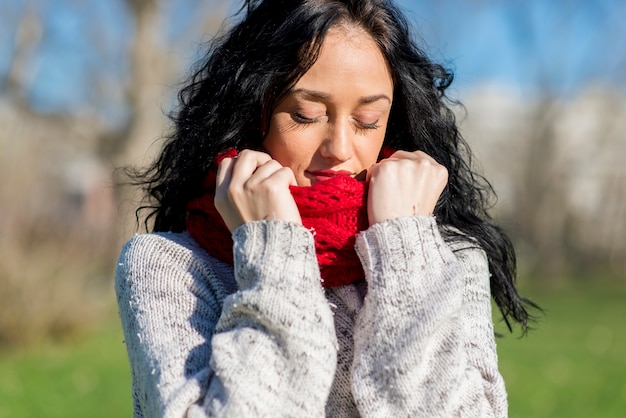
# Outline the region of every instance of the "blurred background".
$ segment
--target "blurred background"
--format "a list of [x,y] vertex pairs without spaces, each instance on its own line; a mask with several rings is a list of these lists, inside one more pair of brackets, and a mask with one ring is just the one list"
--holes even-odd
[[[121,244],[140,229],[133,214],[142,196],[127,188],[115,186],[121,179],[116,167],[146,165],[159,151],[158,139],[168,132],[167,112],[173,109],[180,84],[205,43],[242,4],[232,0],[3,0],[0,6],[0,417],[130,417],[132,413],[129,372],[112,288],[114,269]],[[620,0],[436,1],[400,0],[400,4],[419,35],[424,50],[456,72],[450,95],[465,104],[456,108],[461,129],[476,154],[477,166],[493,184],[500,198],[491,211],[513,238],[519,253],[519,283],[524,293],[544,308],[532,332],[520,339],[519,329],[510,334],[494,312],[502,338],[498,340],[501,368],[508,386],[512,417],[618,417],[626,411],[626,228],[626,47],[626,3]]]

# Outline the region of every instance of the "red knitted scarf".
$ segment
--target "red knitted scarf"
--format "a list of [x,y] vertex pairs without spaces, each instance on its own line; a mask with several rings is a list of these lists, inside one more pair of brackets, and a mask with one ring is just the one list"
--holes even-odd
[[[367,189],[368,183],[360,181],[348,176],[338,176],[309,187],[290,186],[290,190],[300,213],[303,225],[313,233],[323,286],[332,287],[349,284],[365,276],[354,248],[357,233],[366,229],[369,225],[367,214]],[[186,227],[191,236],[214,257],[229,264],[233,264],[233,245],[231,233],[226,226],[214,205],[215,185],[217,172],[216,167],[222,159],[238,155],[233,148],[218,156],[204,182],[205,194],[189,203],[187,209]],[[393,151],[383,150],[384,157],[390,155]]]

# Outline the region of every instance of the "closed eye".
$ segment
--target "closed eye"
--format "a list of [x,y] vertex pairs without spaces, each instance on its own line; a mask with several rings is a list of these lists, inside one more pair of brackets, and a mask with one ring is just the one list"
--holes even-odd
[[360,128],[365,129],[376,129],[380,127],[379,122],[379,120],[377,120],[371,123],[365,123],[357,120],[356,123]]
[[306,117],[300,113],[296,112],[293,112],[291,116],[294,121],[298,123],[309,124],[314,123],[318,121],[318,118],[310,118]]

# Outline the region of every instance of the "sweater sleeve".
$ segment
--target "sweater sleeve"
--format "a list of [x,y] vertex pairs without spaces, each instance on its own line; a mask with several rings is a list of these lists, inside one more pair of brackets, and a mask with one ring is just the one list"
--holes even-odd
[[453,252],[440,236],[434,217],[405,217],[374,225],[358,237],[356,248],[365,270],[368,292],[357,318],[354,335],[353,394],[361,416],[462,417],[501,417],[507,415],[506,391],[497,367],[497,358],[491,313],[488,264],[484,252],[476,246]]
[[336,347],[332,315],[321,288],[312,237],[306,229],[296,224],[261,221],[247,224],[237,229],[233,236],[237,289],[227,289],[216,273],[210,257],[185,234],[189,243],[174,242],[166,236],[145,235],[132,238],[122,252],[116,275],[116,290],[132,373],[136,417],[163,417],[322,416],[335,371]]

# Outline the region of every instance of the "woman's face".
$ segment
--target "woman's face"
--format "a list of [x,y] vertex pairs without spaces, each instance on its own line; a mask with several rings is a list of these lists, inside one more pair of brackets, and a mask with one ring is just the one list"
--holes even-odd
[[380,50],[369,34],[358,28],[335,27],[329,31],[323,43],[318,59],[278,105],[272,115],[267,135],[262,145],[272,157],[284,166],[291,168],[299,186],[309,186],[337,175],[347,175],[356,176],[376,163],[384,138],[393,98],[393,83],[387,64]]

